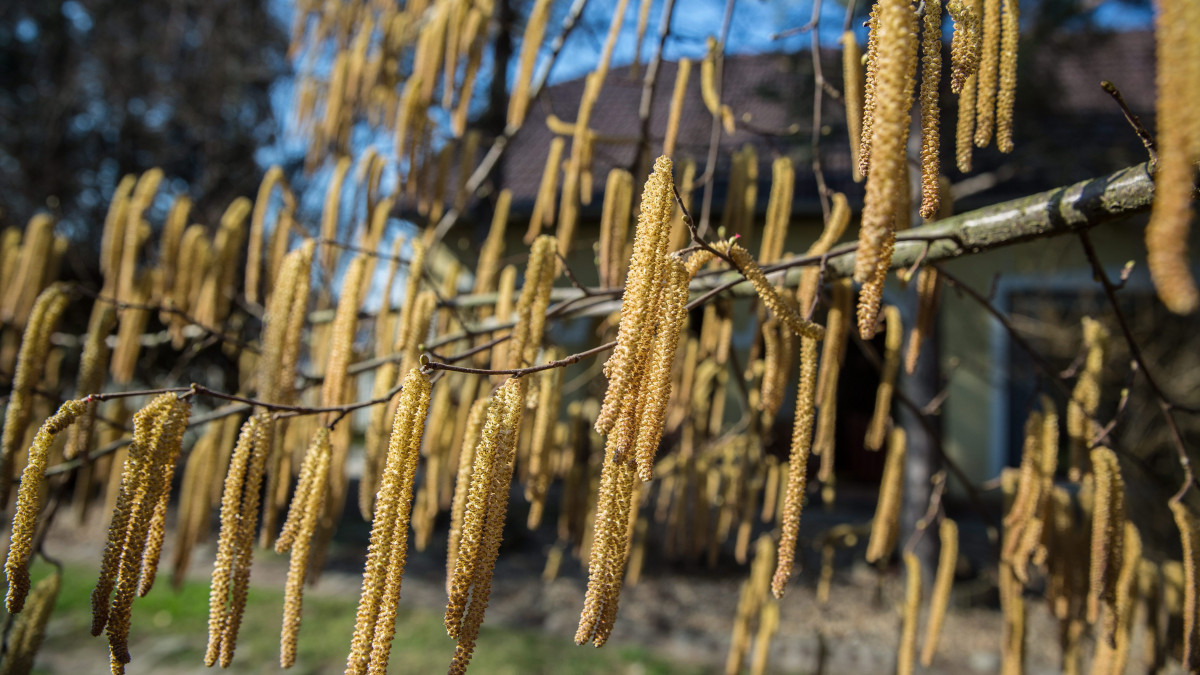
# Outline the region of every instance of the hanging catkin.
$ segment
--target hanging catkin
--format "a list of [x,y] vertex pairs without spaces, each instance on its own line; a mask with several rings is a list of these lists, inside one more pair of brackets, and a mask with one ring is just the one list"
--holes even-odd
[[220,532],[210,588],[209,639],[204,662],[210,667],[219,662],[227,668],[232,659],[243,612],[253,551],[253,532],[257,519],[259,496],[269,445],[264,443],[263,427],[270,425],[270,414],[257,413],[247,419],[241,429],[230,459],[221,499]]
[[475,461],[476,450],[480,443],[482,432],[491,401],[491,397],[485,397],[476,400],[470,408],[462,441],[451,509],[451,520],[448,538],[447,569],[447,592],[449,594],[462,534],[472,473]]
[[948,518],[943,518],[939,526],[939,538],[941,549],[933,588],[930,600],[930,606],[920,660],[923,666],[929,667],[935,654],[948,606],[958,561],[958,528],[956,522]]
[[978,8],[973,0],[948,0],[946,7],[954,22],[954,27],[951,50],[951,92],[960,95],[969,77],[977,73],[982,46],[982,26]]
[[901,636],[898,650],[896,675],[912,675],[916,652],[916,638],[919,610],[922,594],[921,564],[915,553],[906,550],[904,555],[906,587]]
[[560,137],[555,137],[551,141],[534,205],[531,212],[529,226],[524,238],[525,244],[531,244],[541,232],[542,227],[552,225],[555,219],[555,214],[559,175],[562,170],[562,158],[565,147],[565,140]]
[[17,356],[11,391],[5,413],[3,432],[0,438],[0,504],[7,504],[14,471],[13,464],[20,445],[24,440],[30,419],[31,401],[34,389],[40,382],[50,346],[50,337],[69,301],[67,286],[57,283],[50,286],[39,295],[29,316]]
[[910,27],[915,19],[915,9],[907,2],[900,0],[884,0],[879,3],[878,23],[872,25],[873,33],[878,33],[878,65],[873,88],[874,107],[866,191],[854,276],[855,282],[864,283],[878,276],[885,243],[893,233],[899,192],[908,187],[901,184],[911,101],[911,87],[915,78],[910,69],[915,68],[917,41]]
[[998,88],[996,103],[996,145],[1001,152],[1008,153],[1013,150],[1013,119],[1017,78],[1018,43],[1020,26],[1019,11],[1019,0],[1003,0],[1003,14],[1001,28],[999,63]]
[[[98,392],[102,389],[109,356],[107,339],[116,323],[117,315],[116,310],[112,304],[98,301],[93,305],[92,314],[89,320],[87,336],[80,359],[79,373],[76,383],[76,395],[81,398]],[[72,426],[68,431],[67,442],[64,448],[64,458],[70,459],[87,454],[90,447],[95,418],[95,407],[99,404],[94,401],[85,403],[85,408],[76,426]]]
[[982,50],[977,82],[976,121],[975,125],[974,144],[978,147],[986,147],[991,140],[994,131],[1001,42],[1001,18],[1002,0],[976,0],[982,2],[983,12]]
[[[807,337],[801,337],[801,365],[789,459],[789,467],[784,508],[781,519],[781,527],[776,567],[771,585],[774,597],[782,598],[793,569],[796,544],[807,485],[807,466],[812,445],[812,435],[814,423],[814,406],[817,372],[817,341]],[[827,344],[826,350],[837,348]]]
[[1116,600],[1116,584],[1123,555],[1124,525],[1125,520],[1124,485],[1116,456],[1112,450],[1101,446],[1090,451],[1095,481],[1092,514],[1091,539],[1091,559],[1087,611],[1089,622],[1096,622],[1100,616],[1101,602],[1110,609]]
[[905,469],[906,443],[905,431],[897,426],[890,433],[888,448],[876,509],[866,553],[866,562],[877,562],[887,558],[895,546],[903,488]]
[[[274,164],[267,171],[261,181],[253,209],[247,247],[247,259],[244,280],[244,289],[247,302],[259,303],[259,291],[262,262],[265,219],[271,195],[278,184],[284,194],[288,194],[288,187],[281,168]],[[277,221],[276,228],[281,224]]]
[[899,308],[890,304],[884,311],[887,328],[885,340],[885,346],[876,397],[874,412],[868,427],[864,444],[867,449],[878,450],[883,444],[891,411],[891,405],[896,385],[897,374],[899,367],[900,350],[903,337],[903,330]]
[[728,253],[751,283],[759,297],[772,313],[786,323],[793,333],[815,340],[823,339],[825,331],[822,327],[803,318],[779,293],[767,278],[749,252],[738,244],[730,242]]
[[881,3],[872,4],[868,21],[868,43],[865,58],[865,67],[861,132],[857,156],[858,166],[858,174],[865,177],[869,170],[876,101],[876,84],[879,61],[879,34]]
[[1200,578],[1197,571],[1200,542],[1200,523],[1192,512],[1182,501],[1171,500],[1169,505],[1180,533],[1182,545],[1183,591],[1183,605],[1182,610],[1184,643],[1182,653],[1182,663],[1184,668],[1191,671],[1200,666],[1200,624],[1197,620],[1200,604],[1198,597]]
[[864,75],[862,59],[863,55],[853,31],[847,31],[842,34],[843,89],[845,100],[846,121],[850,144],[853,178],[857,183],[863,180],[860,163],[860,141],[863,130],[864,96]]
[[530,101],[530,86],[539,50],[544,37],[550,10],[550,0],[537,0],[530,10],[521,44],[519,67],[517,71],[517,77],[509,103],[507,122],[508,126],[513,129],[519,128],[524,122]]
[[413,485],[430,399],[430,380],[417,367],[407,373],[393,424],[385,467],[382,475],[363,578],[363,584],[351,650],[347,663],[346,673],[386,672],[395,625],[395,616],[407,554],[407,542],[412,503]]
[[1200,304],[1200,295],[1190,269],[1187,244],[1190,229],[1196,161],[1200,161],[1200,124],[1195,123],[1195,82],[1200,73],[1195,56],[1195,26],[1200,14],[1189,0],[1164,0],[1160,5],[1156,25],[1157,139],[1158,155],[1155,176],[1155,196],[1146,233],[1147,261],[1158,296],[1170,311],[1179,314],[1192,314]]
[[678,63],[672,96],[668,114],[668,121],[663,143],[662,156],[675,157],[681,115],[683,110],[692,63],[691,59],[681,58]]
[[448,672],[452,674],[464,673],[470,661],[489,599],[493,574],[504,526],[518,435],[525,398],[524,379],[510,378],[497,391],[492,400],[476,456],[464,521],[462,540],[451,582],[445,622],[448,633],[458,641]]
[[940,211],[940,106],[939,87],[941,79],[942,62],[941,55],[942,44],[941,19],[942,9],[940,0],[928,0],[925,5],[921,47],[922,69],[920,92],[921,116],[921,134],[922,200],[920,210],[921,218],[932,220]]
[[1099,426],[1093,419],[1100,401],[1100,383],[1109,336],[1108,332],[1099,321],[1085,316],[1082,320],[1083,343],[1086,350],[1084,363],[1077,380],[1067,407],[1066,425],[1070,446],[1070,460],[1069,477],[1077,482],[1089,471],[1088,450],[1092,439],[1099,430]]
[[300,478],[283,530],[275,544],[276,553],[291,552],[288,575],[286,583],[280,658],[281,667],[290,668],[295,662],[298,635],[301,622],[303,585],[307,576],[311,543],[324,503],[327,491],[331,456],[330,436],[328,427],[321,426],[306,454],[301,470]]
[[[552,450],[553,434],[560,406],[562,377],[562,368],[552,368],[539,373],[538,382],[537,403],[534,418],[528,458],[528,482],[525,488],[525,499],[530,502],[528,525],[530,529],[535,529],[539,526],[545,503],[546,492],[550,479],[550,454]],[[547,360],[553,361],[560,357],[562,353],[555,349],[549,349],[546,355]]]
[[21,611],[30,586],[28,566],[33,552],[33,543],[38,517],[43,506],[42,483],[47,465],[50,446],[58,434],[72,424],[86,409],[85,401],[73,400],[64,403],[55,414],[47,419],[38,430],[28,451],[28,461],[21,478],[11,531],[9,548],[4,570],[9,584],[5,607],[11,615]]
[[609,174],[607,179],[602,210],[598,251],[600,282],[603,287],[615,286],[624,276],[623,265],[630,218],[632,210],[632,202],[633,176],[627,171],[615,167]]

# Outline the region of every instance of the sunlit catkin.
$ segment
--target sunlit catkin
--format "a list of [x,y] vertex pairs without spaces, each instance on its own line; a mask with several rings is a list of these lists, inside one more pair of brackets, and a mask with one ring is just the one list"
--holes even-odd
[[520,127],[524,122],[530,101],[529,89],[538,55],[545,33],[550,11],[550,0],[536,0],[529,13],[521,45],[519,67],[517,71],[517,77],[509,103],[507,121],[509,128],[515,129]]
[[738,244],[731,242],[727,252],[751,283],[759,297],[775,316],[787,324],[793,333],[815,340],[823,340],[825,332],[824,328],[803,318],[798,311],[787,302],[767,278],[749,252]]
[[929,0],[925,4],[921,46],[922,70],[920,92],[921,116],[921,138],[922,196],[920,215],[928,221],[938,214],[940,206],[940,112],[939,89],[942,67],[941,51],[942,47],[941,17],[942,11],[940,0]]
[[[801,337],[800,373],[788,466],[789,466],[784,506],[781,520],[776,569],[771,584],[773,596],[782,598],[793,570],[796,544],[807,485],[807,466],[812,445],[812,436],[814,424],[814,406],[817,372],[817,341],[806,337]],[[827,344],[826,349],[837,348]]]
[[[242,543],[243,520],[249,521],[248,527],[253,527],[253,519],[244,517],[249,511],[250,502],[257,506],[259,486],[254,480],[255,474],[261,481],[261,462],[265,461],[265,448],[256,447],[260,438],[259,426],[269,423],[269,416],[263,413],[250,416],[242,426],[230,458],[221,499],[220,529],[210,588],[209,625],[209,639],[204,662],[210,667],[220,660],[225,666],[232,657],[233,645],[225,646],[226,639],[236,640],[236,630],[231,635],[227,632],[235,614],[237,575],[239,569],[249,570],[249,561],[243,558],[252,554],[252,550],[243,550]],[[240,616],[235,620],[240,624]]]
[[288,575],[286,583],[280,657],[280,667],[288,668],[295,664],[297,641],[302,615],[302,601],[303,587],[308,571],[310,547],[320,514],[323,510],[329,475],[331,452],[328,427],[321,426],[306,455],[301,471],[301,482],[293,499],[292,509],[284,525],[284,531],[292,533],[288,542],[282,545],[283,535],[276,543],[276,553],[282,553],[282,548],[287,547],[291,552]]
[[627,171],[618,168],[610,171],[607,179],[602,210],[598,251],[599,272],[601,285],[605,287],[615,286],[624,278],[625,251],[632,208],[633,176]]
[[46,288],[38,297],[25,328],[17,356],[11,391],[5,413],[3,433],[0,439],[0,504],[7,504],[13,476],[13,464],[18,448],[24,439],[30,418],[31,398],[35,387],[39,384],[50,346],[50,337],[69,301],[67,286],[56,283]]
[[[477,542],[467,540],[468,529],[464,528],[464,537],[451,586],[451,602],[447,605],[446,625],[448,632],[458,641],[448,672],[453,675],[464,673],[470,661],[489,600],[492,578],[504,527],[518,435],[525,398],[524,380],[510,378],[496,393],[492,400],[501,402],[494,449],[488,451],[494,455],[489,472],[482,474],[478,463],[472,476],[471,496],[467,506],[468,513],[482,505],[487,511],[479,515],[483,520]],[[456,602],[465,602],[469,591],[470,601],[464,610],[457,611],[457,621],[450,610],[458,608]],[[477,453],[477,460],[485,450],[488,432],[485,424],[484,438]],[[469,581],[464,575],[470,569]],[[472,499],[481,491],[478,500]]]
[[922,665],[929,667],[935,654],[948,606],[958,560],[958,528],[956,522],[948,518],[943,518],[939,526],[940,554],[930,601],[924,641],[920,659]]
[[[553,434],[560,406],[562,377],[563,368],[552,368],[541,372],[538,376],[537,402],[529,448],[528,461],[528,482],[525,489],[525,497],[530,503],[528,522],[530,529],[536,529],[540,523],[545,503],[546,492],[550,479],[550,454],[552,450]],[[555,349],[549,349],[546,356],[548,360],[554,360],[560,357],[561,353]]]
[[1200,161],[1200,124],[1194,123],[1194,87],[1198,70],[1191,47],[1195,42],[1195,11],[1187,0],[1165,0],[1160,3],[1156,23],[1157,85],[1159,94],[1156,99],[1158,156],[1155,177],[1155,195],[1150,220],[1146,229],[1147,263],[1159,297],[1170,311],[1179,314],[1193,313],[1200,304],[1200,295],[1190,269],[1187,244],[1190,230],[1196,161]]
[[917,41],[911,29],[915,10],[909,3],[898,0],[887,0],[880,3],[878,30],[879,61],[874,84],[874,112],[867,184],[854,275],[855,282],[864,283],[878,277],[886,242],[893,233],[900,190],[908,189],[902,182],[911,100],[911,86],[915,79],[909,67],[915,68]]
[[13,622],[11,632],[7,637],[7,651],[4,665],[0,669],[5,675],[26,675],[33,672],[35,658],[40,648],[61,587],[62,572],[55,571],[39,582],[30,594],[28,600],[28,606]]
[[405,377],[393,424],[386,461],[377,499],[351,650],[347,663],[346,673],[386,672],[391,643],[394,634],[396,610],[407,556],[407,543],[412,504],[413,486],[430,399],[430,380],[417,368],[413,368]]
[[954,27],[951,50],[951,92],[960,95],[969,77],[977,73],[982,46],[982,24],[977,5],[970,0],[949,0],[945,5],[954,22]]
[[[89,320],[87,336],[80,359],[79,373],[76,383],[76,395],[82,397],[101,391],[108,363],[109,355],[107,339],[116,323],[117,315],[115,307],[110,303],[98,301],[93,306],[91,318]],[[79,424],[70,428],[68,432],[67,443],[64,449],[64,458],[70,459],[87,454],[90,446],[95,417],[95,407],[98,402],[85,403],[86,407],[79,420]]]
[[922,591],[921,564],[916,554],[910,551],[904,551],[906,589],[903,611],[902,629],[897,658],[897,675],[912,675],[916,651],[917,628]]
[[996,103],[996,145],[1001,152],[1008,153],[1013,150],[1013,120],[1017,74],[1018,46],[1020,25],[1019,18],[1019,0],[1003,0],[1003,13],[1001,29],[998,84]]
[[982,50],[977,82],[976,121],[975,125],[974,144],[978,147],[984,147],[991,141],[994,129],[1000,59],[1001,35],[1001,20],[1002,0],[981,0],[983,9]]
[[540,234],[543,227],[553,224],[555,217],[556,201],[559,177],[565,145],[565,140],[560,137],[555,137],[550,142],[549,148],[537,194],[531,214],[528,229],[524,238],[525,244],[531,244],[536,237]]
[[687,316],[686,307],[690,277],[684,264],[675,257],[670,257],[668,262],[659,309],[660,317],[639,395],[639,417],[634,452],[636,459],[639,477],[644,481],[652,481],[654,461],[666,421],[667,405],[671,396],[671,375],[681,331]]
[[1171,500],[1169,505],[1180,533],[1182,545],[1183,589],[1184,600],[1182,609],[1184,642],[1182,656],[1183,667],[1191,672],[1200,666],[1200,626],[1197,622],[1197,617],[1200,606],[1197,595],[1200,578],[1197,571],[1200,540],[1200,523],[1192,512],[1182,501]]
[[672,182],[672,162],[667,156],[658,157],[643,190],[639,217],[634,236],[633,251],[625,284],[616,346],[603,368],[609,382],[595,427],[598,432],[607,434],[612,430],[623,407],[627,404],[628,393],[636,390],[636,375],[652,346],[652,331],[648,329],[656,319],[657,302],[661,282],[674,202]]
[[477,446],[480,442],[485,420],[491,401],[490,396],[475,400],[469,411],[461,448],[451,509],[451,520],[448,538],[447,569],[447,594],[449,592],[461,540]]
[[275,185],[282,185],[282,190],[286,193],[288,189],[282,170],[279,166],[273,165],[267,170],[260,184],[252,213],[247,245],[247,260],[244,279],[244,286],[247,302],[259,303],[259,291],[262,263],[265,217]]
[[872,4],[868,23],[868,41],[865,66],[862,117],[859,147],[857,155],[858,168],[855,174],[866,177],[869,168],[876,102],[876,83],[879,61],[879,29],[882,4],[877,2]]
[[556,272],[556,261],[557,239],[548,235],[542,235],[533,242],[523,288],[516,307],[517,317],[509,349],[509,368],[519,368],[533,363],[541,346],[545,323],[545,317]]
[[899,367],[900,350],[903,337],[903,330],[899,308],[890,304],[885,310],[885,316],[887,327],[884,352],[879,384],[876,394],[875,408],[866,435],[864,443],[867,449],[877,450],[882,447],[891,410],[891,405],[896,385],[897,374]]
[[845,101],[846,121],[850,143],[853,178],[857,183],[863,179],[859,162],[860,152],[860,140],[863,127],[863,118],[864,74],[861,50],[853,31],[847,31],[841,36],[843,72],[843,90]]
[[876,510],[866,553],[866,561],[873,562],[884,560],[888,557],[895,545],[898,527],[905,469],[906,443],[905,431],[897,426],[890,434],[888,453],[884,468]]
[[1094,622],[1100,617],[1100,604],[1111,606],[1115,602],[1116,584],[1123,553],[1125,511],[1124,502],[1124,486],[1116,455],[1112,450],[1101,446],[1090,451],[1095,481],[1092,514],[1091,539],[1091,559],[1087,611],[1089,621]]
[[46,420],[38,430],[28,451],[28,462],[21,478],[5,567],[8,584],[6,606],[9,614],[21,613],[30,584],[28,565],[33,552],[33,542],[39,514],[43,505],[42,483],[48,461],[49,449],[57,434],[72,424],[86,409],[86,403],[77,399],[63,403],[55,414]]
[[678,63],[670,106],[668,114],[668,121],[663,143],[662,154],[669,157],[675,157],[680,120],[684,106],[686,92],[692,64],[691,59],[681,58]]

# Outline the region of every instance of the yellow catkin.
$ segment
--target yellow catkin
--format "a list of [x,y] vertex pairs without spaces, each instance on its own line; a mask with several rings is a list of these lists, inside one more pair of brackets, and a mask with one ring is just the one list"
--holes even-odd
[[253,206],[247,198],[239,197],[230,204],[222,215],[219,226],[213,241],[213,260],[201,287],[201,300],[194,314],[198,322],[207,325],[219,325],[227,317],[230,305],[236,293],[237,262],[242,250],[242,243],[245,237],[245,222]]
[[[525,489],[525,497],[530,503],[528,522],[529,529],[535,529],[539,526],[545,502],[546,492],[550,479],[550,454],[552,450],[553,433],[557,419],[561,395],[562,369],[552,368],[538,374],[538,395],[528,457],[528,482]],[[556,360],[561,354],[556,349],[550,349],[546,356],[548,360]]]
[[904,363],[906,373],[912,374],[915,370],[921,351],[925,336],[933,333],[937,309],[939,304],[942,284],[936,268],[923,267],[918,274],[917,283],[917,293],[918,299],[917,316],[910,331]]
[[789,157],[780,157],[773,161],[771,189],[759,257],[760,262],[767,264],[777,262],[782,254],[786,239],[789,221],[791,216],[795,182],[795,173],[792,161]]
[[347,173],[350,169],[351,161],[348,157],[341,157],[335,166],[326,191],[320,226],[320,235],[322,243],[321,267],[328,272],[335,268],[339,249],[331,243],[337,240],[342,188]]
[[1200,14],[1185,0],[1166,0],[1161,3],[1156,23],[1157,85],[1160,95],[1156,98],[1158,159],[1155,176],[1155,196],[1146,232],[1147,260],[1153,282],[1160,298],[1171,312],[1188,315],[1200,307],[1200,295],[1190,269],[1187,247],[1192,216],[1192,202],[1196,162],[1200,160],[1200,124],[1194,123],[1194,82],[1200,67],[1196,66],[1191,46],[1195,41],[1194,24]]
[[1116,583],[1123,554],[1124,524],[1124,486],[1116,455],[1112,450],[1101,446],[1092,450],[1091,455],[1095,484],[1092,513],[1091,540],[1091,560],[1087,609],[1089,622],[1095,622],[1100,616],[1101,604],[1111,607],[1115,601]]
[[7,637],[7,645],[8,649],[2,671],[6,675],[23,675],[33,672],[35,658],[40,648],[60,590],[62,573],[56,571],[38,583],[29,596],[27,609],[18,616],[12,624],[12,631]]
[[[361,282],[365,264],[365,256],[359,255],[351,261],[343,278],[341,297],[338,301],[331,332],[332,345],[326,361],[320,399],[322,408],[341,405],[346,402],[349,383],[347,371],[350,362],[357,324],[358,313],[361,302],[358,292],[362,286]],[[337,413],[328,413],[328,417]]]
[[565,146],[565,140],[560,137],[556,137],[551,140],[547,156],[534,205],[531,212],[529,226],[524,238],[525,244],[531,244],[536,237],[540,234],[542,227],[553,224],[555,217],[555,208],[559,176],[562,170],[561,164]]
[[1025,672],[1026,640],[1026,605],[1023,593],[1023,587],[1012,571],[1011,565],[1002,562],[999,569],[1000,579],[1000,599],[1004,623],[1004,634],[1002,640],[1002,653],[1001,674],[1006,675],[1019,675]]
[[787,303],[767,278],[748,251],[736,243],[731,243],[727,250],[730,256],[751,283],[759,297],[772,313],[786,323],[793,333],[815,340],[823,340],[825,331],[822,327],[803,318],[794,307]]
[[259,303],[260,274],[262,269],[263,239],[266,214],[274,188],[278,185],[282,185],[282,189],[286,194],[287,188],[282,169],[276,165],[269,168],[261,181],[253,209],[247,247],[247,259],[244,280],[244,288],[247,301],[253,303]]
[[921,137],[922,197],[920,215],[927,220],[933,219],[940,211],[940,114],[939,87],[941,79],[942,63],[941,55],[942,43],[941,19],[942,11],[940,0],[931,0],[925,4],[921,47],[922,69],[920,92],[921,118]]
[[122,241],[123,249],[120,253],[120,267],[115,295],[119,301],[128,301],[137,275],[137,260],[143,240],[149,234],[148,227],[143,218],[144,212],[148,209],[163,178],[163,171],[156,167],[145,172],[138,180],[133,192],[126,215],[125,233]]
[[507,125],[514,130],[523,124],[530,102],[529,90],[539,50],[544,37],[550,10],[550,0],[537,0],[529,12],[521,45],[519,65],[513,91],[509,103]]
[[92,634],[98,636],[101,630],[107,631],[113,663],[129,663],[128,640],[131,606],[144,574],[152,574],[156,559],[146,556],[154,512],[170,491],[170,472],[178,455],[190,407],[173,394],[163,394],[153,400],[134,416],[133,441],[122,473],[121,490],[109,529],[109,535],[101,566],[101,574],[92,596],[93,619]]
[[533,363],[541,346],[545,322],[545,317],[556,272],[555,254],[557,243],[554,237],[543,234],[534,241],[527,266],[524,285],[516,306],[517,317],[509,349],[509,368],[519,368]]
[[7,504],[14,471],[13,464],[18,448],[24,440],[31,413],[31,400],[34,388],[39,386],[50,345],[50,337],[69,301],[67,286],[54,283],[40,294],[29,316],[17,356],[11,391],[5,413],[3,432],[0,438],[0,504]]
[[[309,479],[303,495],[298,487],[293,503],[302,496],[302,508],[295,515],[295,521],[291,512],[284,527],[286,532],[290,523],[298,521],[294,526],[294,534],[289,544],[291,553],[288,575],[286,583],[280,658],[280,666],[289,669],[295,662],[298,634],[301,622],[302,612],[301,608],[303,587],[308,571],[310,546],[325,499],[329,474],[331,451],[328,427],[320,427],[301,469],[302,478],[307,471]],[[281,553],[280,546],[277,541],[276,552]]]
[[869,170],[876,101],[876,84],[879,61],[879,33],[881,6],[879,2],[872,4],[868,21],[868,42],[865,60],[865,68],[862,117],[859,150],[857,154],[858,174],[865,177]]
[[1102,663],[1101,658],[1108,657],[1109,665],[1107,672],[1117,674],[1125,672],[1130,653],[1134,614],[1138,600],[1139,576],[1142,560],[1142,542],[1137,528],[1127,520],[1123,525],[1124,535],[1123,555],[1116,584],[1115,603],[1105,614],[1103,632],[1097,638],[1097,664]]
[[42,483],[48,461],[50,446],[58,434],[72,424],[86,409],[85,402],[78,400],[64,402],[57,412],[46,420],[38,430],[28,451],[27,464],[21,478],[11,531],[9,548],[5,568],[9,586],[5,605],[11,615],[21,611],[30,586],[28,567],[33,552],[33,543],[38,517],[43,506]]
[[451,510],[451,520],[448,538],[447,569],[447,593],[450,593],[450,583],[454,572],[464,524],[472,473],[476,455],[476,449],[480,442],[485,420],[491,401],[490,397],[476,399],[469,411],[461,447]]
[[623,169],[615,168],[608,175],[603,202],[598,249],[600,280],[602,286],[607,287],[617,285],[623,276],[622,264],[624,256],[632,205],[633,175]]
[[973,166],[973,143],[977,82],[978,74],[972,74],[966,81],[959,95],[957,115],[956,136],[956,166],[961,173],[969,173]]
[[635,467],[633,461],[619,458],[616,452],[619,434],[611,434],[608,439],[597,504],[590,552],[588,588],[575,640],[580,645],[591,642],[598,647],[606,642],[615,620],[621,586],[623,581],[628,540],[629,521],[635,476]]
[[903,612],[902,628],[897,657],[897,675],[912,675],[916,653],[917,628],[922,591],[922,576],[920,560],[913,551],[905,551],[903,558],[905,565],[906,588]]
[[861,50],[853,31],[847,31],[841,36],[843,72],[843,91],[845,99],[846,121],[850,142],[853,177],[856,182],[861,182],[863,178],[859,162],[860,154],[860,140],[863,129],[864,75]]
[[948,0],[946,7],[954,22],[954,27],[951,50],[951,92],[957,94],[961,93],[969,77],[977,73],[982,46],[982,25],[977,4],[971,0]]
[[932,662],[938,643],[948,606],[958,560],[958,528],[955,521],[944,517],[939,526],[940,554],[933,588],[930,600],[929,614],[927,620],[925,636],[920,659],[922,665],[928,667]]
[[[236,601],[237,574],[239,569],[249,569],[249,561],[242,558],[252,554],[252,550],[242,550],[241,545],[242,523],[251,505],[257,507],[259,486],[255,481],[255,474],[261,480],[261,462],[265,460],[265,448],[256,447],[260,439],[259,426],[270,422],[267,414],[257,414],[248,418],[242,426],[230,458],[221,499],[220,520],[221,524],[210,588],[209,639],[204,662],[210,667],[220,661],[226,666],[228,662],[224,656],[227,652],[231,661],[233,647],[224,645],[227,639],[236,639],[236,631],[231,634],[227,632],[234,611],[232,606]],[[253,519],[248,519],[249,527],[253,527]]]
[[662,154],[671,157],[675,157],[680,121],[683,109],[692,63],[690,59],[682,58],[678,63],[672,97],[669,109],[667,126],[663,144]]
[[1099,427],[1093,420],[1100,401],[1100,381],[1106,355],[1109,333],[1100,322],[1085,316],[1082,320],[1083,345],[1085,349],[1085,360],[1067,406],[1066,427],[1069,439],[1070,459],[1069,477],[1077,482],[1088,470],[1088,448]]
[[[499,401],[500,406],[497,410],[495,445],[488,453],[493,455],[490,470],[482,472],[480,464],[476,464],[467,506],[468,514],[481,507],[485,511],[479,514],[482,521],[477,540],[468,539],[466,527],[451,586],[451,600],[447,605],[446,626],[448,631],[458,642],[448,670],[452,675],[464,673],[471,659],[489,599],[493,574],[505,523],[509,490],[512,478],[518,432],[525,400],[524,380],[510,378],[496,393],[492,401]],[[460,611],[458,603],[465,603],[469,592],[469,604]],[[477,460],[485,451],[482,443],[476,456]],[[489,435],[485,422],[484,444]],[[490,409],[488,423],[493,422]]]
[[495,290],[496,278],[499,267],[498,262],[504,251],[505,235],[512,195],[510,190],[506,189],[500,192],[497,198],[490,227],[486,238],[480,250],[475,276],[474,293],[483,293]]
[[396,610],[407,556],[407,543],[412,504],[413,486],[430,399],[430,380],[417,367],[406,374],[392,429],[387,456],[378,494],[351,651],[347,663],[346,673],[386,672],[392,638],[394,634]]
[[827,318],[828,335],[822,353],[816,393],[816,403],[820,408],[814,439],[813,453],[822,456],[820,480],[825,483],[832,475],[832,459],[836,419],[838,382],[850,329],[852,291],[850,279],[843,279],[832,283],[833,300]]
[[885,560],[895,546],[903,489],[906,449],[906,437],[903,429],[898,427],[891,430],[887,457],[884,468],[876,510],[866,554],[866,561],[873,562]]
[[671,396],[671,376],[681,332],[687,316],[688,285],[691,278],[684,263],[673,257],[668,260],[659,310],[660,317],[648,361],[644,369],[645,376],[640,386],[639,399],[639,417],[634,450],[639,478],[647,482],[653,479],[653,467],[666,420],[667,405]]
[[807,466],[812,445],[816,381],[817,377],[817,341],[806,337],[801,339],[800,373],[790,452],[786,494],[782,516],[776,567],[771,585],[773,596],[781,599],[793,570],[795,551],[807,484]]
[[634,236],[633,251],[625,284],[616,346],[603,368],[609,383],[595,427],[598,432],[607,434],[613,429],[631,391],[636,391],[636,376],[652,347],[652,332],[649,328],[657,317],[657,304],[664,268],[674,201],[671,160],[664,156],[658,158],[643,190],[639,217]]
[[974,138],[974,144],[978,147],[984,147],[991,141],[994,130],[1001,43],[1001,18],[1002,0],[982,0],[983,14],[982,50],[977,82],[976,120]]
[[1013,119],[1017,78],[1018,47],[1020,24],[1018,0],[1003,0],[999,62],[998,89],[996,101],[996,145],[1001,152],[1008,153],[1013,150]]
[[[109,357],[109,351],[106,341],[116,323],[117,313],[112,304],[98,301],[93,306],[86,339],[80,359],[79,373],[76,384],[76,396],[85,396],[101,391]],[[81,416],[78,425],[70,427],[64,452],[64,458],[69,459],[88,454],[95,420],[94,413],[97,402],[90,402]]]
[[191,552],[202,537],[206,536],[213,498],[209,485],[214,475],[219,475],[217,467],[220,449],[218,444],[223,432],[222,424],[214,424],[194,445],[187,460],[179,502],[180,506],[176,529],[177,539],[172,579],[173,586],[178,590],[185,580],[191,561]]
[[1195,670],[1200,664],[1200,626],[1197,622],[1197,617],[1200,606],[1197,595],[1200,578],[1197,571],[1200,540],[1200,522],[1189,508],[1180,501],[1171,501],[1169,505],[1180,533],[1182,545],[1183,593],[1183,603],[1182,612],[1184,641],[1182,655],[1183,667],[1190,671]]
[[267,305],[262,334],[262,351],[257,374],[259,396],[268,402],[286,403],[295,378],[295,362],[290,360],[293,353],[298,353],[302,323],[298,323],[294,314],[306,315],[306,309],[314,241],[309,240],[306,244],[285,256],[278,275],[273,282],[274,287]]
[[887,327],[883,363],[881,368],[879,385],[876,394],[875,409],[868,427],[864,444],[869,450],[877,450],[882,447],[891,410],[891,405],[896,385],[897,373],[899,369],[900,350],[903,337],[903,330],[899,308],[890,305],[884,310]]
[[912,70],[915,66],[917,41],[910,27],[915,18],[915,9],[908,3],[901,0],[882,1],[877,23],[879,62],[874,84],[874,109],[871,133],[871,146],[865,198],[854,275],[855,282],[864,283],[878,276],[885,243],[893,232],[899,192],[908,187],[901,184],[911,104]]

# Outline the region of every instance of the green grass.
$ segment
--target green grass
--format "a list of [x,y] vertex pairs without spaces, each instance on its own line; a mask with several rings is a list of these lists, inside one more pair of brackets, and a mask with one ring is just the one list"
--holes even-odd
[[[665,675],[703,673],[702,668],[678,666],[643,649],[610,645],[603,649],[576,647],[568,638],[484,623],[470,671],[489,675],[550,673],[567,675],[635,673]],[[188,582],[177,592],[170,588],[169,578],[160,578],[152,592],[134,603],[130,648],[133,659],[127,670],[131,674],[201,672],[207,637],[208,586],[200,581]],[[90,597],[97,571],[80,566],[68,566],[43,651],[70,655],[69,662],[88,665],[69,671],[71,675],[107,671],[107,641],[90,636]],[[288,672],[304,674],[331,673],[343,671],[353,628],[358,597],[333,597],[311,594],[306,598],[296,666]],[[438,673],[447,669],[455,644],[444,632],[441,613],[405,607],[401,602],[390,660],[391,673]],[[278,667],[279,635],[283,595],[281,590],[252,587],[233,665],[228,672],[243,673],[285,672]],[[40,563],[32,569],[35,582],[50,571],[48,566]],[[57,672],[38,669],[38,673]]]

